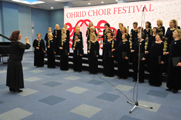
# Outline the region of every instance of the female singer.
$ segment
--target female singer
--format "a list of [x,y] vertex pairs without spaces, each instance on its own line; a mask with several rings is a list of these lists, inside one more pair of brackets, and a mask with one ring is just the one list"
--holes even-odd
[[123,27],[123,23],[119,23],[119,29],[117,30],[116,41],[117,46],[118,46],[120,41],[121,41],[122,37],[122,32],[121,32]]
[[93,24],[92,22],[89,22],[89,25],[88,25],[86,33],[87,41],[89,41],[90,37],[89,39],[90,32],[90,28],[95,26]]
[[152,32],[151,23],[147,21],[145,24],[146,29],[144,29],[144,33],[145,45],[145,58],[146,56],[145,64],[148,66],[147,69],[149,72],[149,58],[150,56],[148,51],[149,51],[151,44],[152,46],[152,41],[150,39],[153,33]]
[[[88,43],[91,38],[90,39],[91,34],[95,34],[97,36],[96,30],[95,30],[94,26],[90,26],[92,27],[89,27],[86,33],[87,39],[87,45]],[[88,47],[87,48],[88,50]]]
[[73,64],[74,62],[73,70],[76,71],[81,72],[82,70],[82,61],[83,49],[82,40],[81,42],[80,37],[81,39],[80,34],[75,34],[75,39],[73,47],[73,52],[74,50],[73,57]]
[[164,36],[165,34],[165,27],[163,25],[163,21],[161,20],[157,20],[158,32]]
[[134,55],[133,64],[133,71],[134,69],[133,76],[133,82],[137,81],[138,65],[138,60],[139,44],[140,42],[140,64],[139,69],[140,67],[139,76],[139,82],[142,83],[144,82],[144,69],[145,53],[145,40],[143,39],[144,37],[144,33],[142,32],[143,33],[138,33],[138,38],[139,39],[135,40],[133,48],[134,49],[130,51],[134,53],[133,57]]
[[67,35],[66,39],[70,42],[70,32],[67,28],[67,25],[65,23],[64,27],[66,31],[66,35]]
[[110,32],[111,32],[110,25],[111,24],[107,23],[104,25],[105,29],[103,31],[103,44],[106,40],[107,42],[107,33]]
[[[62,34],[62,35],[61,39],[62,37],[61,42],[59,45],[60,53],[61,58],[60,56],[60,69],[63,70],[68,70],[68,62],[69,48],[69,42],[66,34]],[[62,28],[62,33],[64,31]]]
[[61,38],[61,32],[60,28],[58,24],[56,24],[55,27],[55,29],[53,33],[54,38],[53,38],[55,41],[56,42],[55,49],[56,54],[59,54],[59,48],[58,50],[59,44],[59,42]]
[[151,40],[151,44],[150,42],[149,47],[151,47],[153,42],[157,41],[156,40],[155,38],[158,33],[162,34],[162,35],[164,34],[160,33],[157,27],[154,27],[153,29],[153,33],[151,37],[150,35],[150,39],[149,43]]
[[103,59],[104,65],[104,69],[103,74],[106,76],[113,77],[114,75],[114,51],[111,50],[114,49],[115,49],[115,40],[113,38],[113,34],[114,33],[110,32],[107,34],[107,38],[108,38],[104,45],[103,49],[104,51]]
[[150,54],[150,71],[149,84],[155,86],[161,86],[162,82],[162,68],[161,70],[162,65],[160,64],[163,64],[162,58],[163,54],[163,47],[164,45],[162,41],[163,37],[164,36],[160,33],[158,34],[156,34],[156,41],[154,41],[149,52]]
[[73,48],[75,41],[75,36],[76,34],[81,38],[79,38],[82,44],[83,47],[83,41],[82,32],[80,30],[80,26],[76,26],[76,29],[73,36],[73,41],[72,48]]
[[93,32],[90,36],[91,38],[89,42],[88,43],[88,50],[89,64],[89,73],[92,74],[96,74],[98,71],[98,63],[99,49],[99,44],[97,40],[97,37]]
[[[173,37],[174,39],[171,44],[171,48],[169,52],[169,57],[168,68],[167,85],[168,89],[166,90],[169,91],[173,90],[173,93],[177,93],[181,88],[181,75],[180,77],[181,73],[181,31],[180,29],[176,29],[173,33]],[[175,64],[177,65],[172,65],[174,64],[174,62],[178,61],[179,62]],[[176,59],[177,56],[177,60],[173,60]]]
[[7,77],[6,86],[8,86],[10,91],[17,92],[21,92],[23,91],[19,89],[22,88],[24,88],[23,71],[22,68],[21,60],[22,61],[23,54],[25,49],[29,49],[30,48],[30,44],[28,40],[28,37],[24,38],[26,39],[26,45],[25,45],[22,43],[18,41],[22,38],[21,37],[20,31],[15,31],[11,34],[10,38],[12,42],[11,43],[11,49],[8,61],[7,73]]
[[45,45],[43,39],[41,39],[41,35],[39,32],[37,35],[37,39],[34,40],[33,44],[34,50],[35,48],[34,53],[34,66],[39,67],[43,67],[44,65],[44,52],[46,52],[45,49]]
[[177,20],[174,19],[170,21],[169,26],[170,26],[167,30],[165,37],[164,45],[163,54],[165,56],[163,56],[165,63],[164,61],[164,66],[163,73],[164,71],[167,75],[168,70],[167,72],[168,66],[169,52],[171,44],[174,39],[173,38],[173,33],[177,28],[178,24],[177,26]]
[[48,40],[48,33],[50,33],[52,33],[52,28],[50,27],[49,26],[48,31],[45,36],[44,40],[47,42]]
[[[126,34],[128,41],[130,37],[126,27],[123,27],[121,32],[122,34]],[[121,40],[122,42],[122,37]]]
[[56,46],[56,42],[53,38],[53,34],[51,32],[50,34],[49,32],[48,37],[49,38],[46,45],[47,49],[48,64],[47,67],[50,68],[55,68],[55,57],[56,51],[55,50]]
[[[134,40],[138,39],[137,38],[138,30],[138,26],[137,28],[138,24],[139,23],[135,22],[133,24],[133,29],[131,29],[130,40],[129,38],[130,45],[130,49],[131,51],[133,46]],[[131,64],[133,61],[133,53],[130,53],[130,59],[129,60]]]
[[127,34],[122,34],[122,42],[120,42],[118,46],[118,47],[114,50],[118,52],[118,61],[119,59],[118,64],[118,71],[117,76],[118,74],[118,79],[127,79],[129,71],[129,66],[128,59],[130,55],[130,44],[127,38]]

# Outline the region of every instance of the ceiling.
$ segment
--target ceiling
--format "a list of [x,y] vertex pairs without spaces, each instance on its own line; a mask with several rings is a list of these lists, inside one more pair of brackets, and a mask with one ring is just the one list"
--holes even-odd
[[[41,0],[39,1],[44,1],[45,3],[33,5],[29,5],[15,2],[11,0],[1,0],[4,1],[11,2],[23,5],[30,6],[36,8],[44,9],[49,10],[59,9],[63,9],[64,7],[64,2],[68,2],[72,3],[72,7],[80,7],[91,6],[100,5],[111,4],[115,4],[118,2],[115,0],[63,0],[59,1],[49,0]],[[126,2],[132,2],[145,1],[149,1],[147,0],[126,0]],[[105,3],[100,3],[103,1]],[[87,4],[90,3],[90,5]],[[53,9],[50,8],[53,7]]]

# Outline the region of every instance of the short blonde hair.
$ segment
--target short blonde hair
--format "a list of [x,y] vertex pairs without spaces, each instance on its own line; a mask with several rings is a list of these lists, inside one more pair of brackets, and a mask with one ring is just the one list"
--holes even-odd
[[57,25],[59,28],[57,29],[60,29],[59,24],[56,24],[55,26],[55,30]]
[[163,25],[163,21],[159,19],[160,20],[157,20],[158,23],[159,21],[162,27]]
[[95,30],[94,26],[93,25],[92,27],[89,28]]
[[52,30],[52,28],[50,27],[47,28]]
[[48,37],[51,36],[53,37],[53,34],[52,33],[48,33]]
[[66,34],[62,34],[63,37],[64,35],[67,39],[67,35]]
[[38,33],[37,32],[37,36],[42,34]]
[[178,25],[178,23],[176,19],[172,19],[171,21],[176,24],[175,25],[174,27],[177,29]]
[[88,28],[89,26],[90,28],[90,24],[92,24],[94,27],[93,22],[89,22]]
[[181,29],[176,29],[176,31],[178,32],[178,36],[180,40],[181,38]]
[[123,27],[123,23],[120,23],[119,23],[119,26],[121,24]]
[[77,29],[80,33],[80,28],[76,28],[75,32],[77,32]]
[[63,33],[63,31],[64,29],[66,34],[66,30],[63,26],[62,31],[62,35]]
[[126,27],[124,26],[125,27],[121,28],[125,30],[125,33],[128,33],[128,31]]

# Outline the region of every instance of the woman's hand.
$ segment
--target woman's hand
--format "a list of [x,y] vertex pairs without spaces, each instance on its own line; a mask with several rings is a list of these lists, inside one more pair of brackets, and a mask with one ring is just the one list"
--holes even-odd
[[142,60],[143,61],[146,59],[143,57]]
[[112,49],[112,52],[116,50],[114,49]]
[[50,48],[50,46],[47,47]]
[[69,53],[68,54],[69,56]]
[[88,53],[90,53],[90,50],[88,50]]
[[75,48],[72,49],[75,50]]
[[56,54],[56,52],[53,53]]
[[63,49],[63,47],[59,47],[59,49]]
[[131,52],[134,52],[134,50],[131,50]]
[[44,52],[45,53],[46,53],[45,49]]
[[114,57],[112,54],[112,59]]
[[148,54],[150,52],[146,51],[145,50],[145,54]]
[[98,57],[98,56],[99,55],[95,56]]
[[125,57],[126,60],[128,60],[128,57]]
[[181,66],[181,62],[180,61],[177,65],[177,66]]
[[79,55],[82,56],[82,54]]
[[161,64],[164,64],[163,60],[162,62],[161,60]]
[[39,47],[37,47],[35,48],[39,50]]
[[29,37],[26,37],[25,39],[27,44],[28,43],[29,45],[29,39],[28,41]]

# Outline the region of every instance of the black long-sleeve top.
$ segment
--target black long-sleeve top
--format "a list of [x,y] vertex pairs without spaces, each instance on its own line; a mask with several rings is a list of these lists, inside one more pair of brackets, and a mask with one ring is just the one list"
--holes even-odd
[[20,42],[12,42],[11,44],[10,51],[9,60],[17,61],[21,61],[24,53],[25,49],[29,49],[31,46],[32,45],[25,43],[27,44],[24,44]]
[[[45,45],[43,40],[42,38],[39,42],[36,38],[33,43],[33,47],[35,48],[35,51],[40,51],[44,52],[45,48]],[[36,49],[36,47],[39,47],[39,49]]]
[[123,41],[119,43],[118,47],[114,50],[118,53],[119,60],[123,59],[122,58],[122,53],[125,52],[127,57],[129,58],[130,54],[130,44],[128,40],[126,41],[123,42]]

